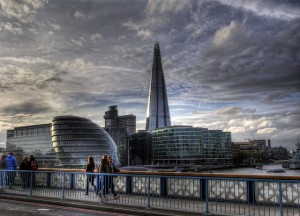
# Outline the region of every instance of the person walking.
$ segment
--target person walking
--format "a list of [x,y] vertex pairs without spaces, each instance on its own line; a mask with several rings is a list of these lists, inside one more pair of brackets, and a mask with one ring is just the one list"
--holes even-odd
[[[89,183],[91,183],[91,184],[95,190],[96,192],[96,186],[94,184],[94,180],[95,176],[93,175],[87,174],[86,177],[86,190],[85,195],[88,195],[89,191]],[[94,158],[91,156],[88,157],[88,162],[86,166],[86,173],[93,173],[95,169],[95,165]]]
[[[116,167],[111,156],[109,156],[109,163],[111,171],[111,173],[117,173],[121,171],[117,168]],[[113,194],[114,198],[114,199],[118,199],[121,197],[116,193],[114,183],[114,177],[116,176],[111,176],[110,183],[111,181],[111,190]]]
[[[1,155],[0,168],[1,170],[5,170],[6,168],[6,161],[7,155],[3,154]],[[1,171],[0,175],[1,175],[0,181],[1,187],[4,187],[5,183],[6,173],[5,171]]]
[[0,168],[1,170],[6,169],[6,161],[7,155],[3,154],[1,155]]
[[[111,169],[109,163],[109,155],[106,154],[102,156],[101,160],[100,169],[100,173],[107,173],[105,174],[111,173]],[[109,193],[110,180],[108,175],[103,175],[102,183],[104,188],[103,189],[104,201],[108,202],[109,200],[109,198],[107,194]]]
[[9,188],[12,188],[12,186],[14,183],[14,181],[16,174],[14,171],[15,170],[17,170],[17,161],[15,157],[14,157],[12,152],[10,152],[6,159],[6,169],[8,170],[7,177],[7,182],[9,186]]
[[19,168],[19,170],[23,170],[25,171],[20,173],[22,181],[22,184],[23,188],[30,186],[29,175],[30,177],[28,170],[30,170],[30,166],[29,164],[28,157],[26,156],[24,156]]
[[35,155],[30,155],[29,160],[30,171],[31,170],[34,172],[31,172],[32,178],[32,187],[35,187],[36,185],[36,172],[38,169],[38,163],[34,156]]

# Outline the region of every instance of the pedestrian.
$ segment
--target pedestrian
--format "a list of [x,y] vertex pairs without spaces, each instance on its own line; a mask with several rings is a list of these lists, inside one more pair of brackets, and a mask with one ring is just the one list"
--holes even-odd
[[[117,173],[121,171],[115,166],[115,164],[113,163],[113,159],[110,155],[109,158],[109,163],[111,171],[111,173]],[[113,194],[114,198],[114,199],[118,199],[121,197],[116,193],[114,185],[114,177],[116,176],[111,176],[111,181],[110,179],[111,185],[111,190]]]
[[7,177],[7,182],[9,186],[9,188],[12,188],[13,183],[14,185],[14,181],[16,174],[17,173],[13,171],[16,170],[17,170],[17,161],[15,157],[14,157],[12,152],[10,152],[6,159],[6,169],[8,170]]
[[30,170],[32,170],[31,174],[32,176],[32,187],[35,187],[36,185],[36,172],[38,169],[38,163],[34,156],[35,155],[30,155],[29,160]]
[[[96,192],[96,186],[94,184],[94,180],[95,176],[90,174],[87,174],[86,177],[86,190],[85,195],[88,195],[89,189],[89,183],[91,183],[92,187],[93,185],[93,187]],[[91,156],[88,157],[88,162],[86,166],[86,173],[93,173],[95,169],[95,165],[94,158]]]
[[[5,170],[6,168],[6,161],[7,155],[3,154],[1,155],[0,168],[1,170]],[[6,172],[4,171],[0,173],[1,177],[0,180],[1,182],[0,181],[1,186],[4,186],[5,184]]]
[[0,168],[1,170],[6,169],[6,161],[7,155],[3,154],[1,155]]
[[[100,173],[104,173],[109,174],[111,173],[111,169],[109,163],[109,155],[106,154],[102,156],[101,160],[100,169]],[[104,201],[109,201],[109,198],[107,194],[109,193],[109,188],[110,184],[109,180],[110,180],[108,175],[103,175],[102,183],[104,187],[103,189]]]
[[29,174],[30,167],[29,163],[28,158],[27,156],[24,156],[19,168],[19,170],[23,170],[24,171],[20,173],[22,181],[22,185],[24,189],[27,185],[28,188],[30,185],[29,177],[30,175],[29,176],[30,172]]

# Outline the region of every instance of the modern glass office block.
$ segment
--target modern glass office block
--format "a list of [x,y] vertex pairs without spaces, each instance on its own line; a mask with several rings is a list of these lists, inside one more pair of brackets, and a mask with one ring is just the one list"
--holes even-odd
[[54,150],[52,146],[51,135],[51,123],[49,124],[44,124],[27,126],[17,127],[11,130],[7,130],[7,135],[6,148],[8,152],[12,152],[18,161],[18,165],[20,164],[24,156],[34,155],[39,163],[39,167],[53,167],[58,164]]
[[88,119],[80,117],[72,116],[58,116],[53,118],[52,125],[52,141],[55,152],[60,164],[64,168],[84,168],[86,165],[88,156],[93,156],[96,164],[100,164],[100,159],[104,154],[108,154],[112,156],[116,164],[119,164],[119,160],[117,150],[117,146],[107,132],[102,128],[95,123]]
[[167,165],[228,165],[232,164],[231,134],[228,132],[223,132],[220,130],[209,130],[206,128],[201,128],[189,126],[172,126],[169,127],[154,129],[152,133],[153,140],[152,143],[154,164]]

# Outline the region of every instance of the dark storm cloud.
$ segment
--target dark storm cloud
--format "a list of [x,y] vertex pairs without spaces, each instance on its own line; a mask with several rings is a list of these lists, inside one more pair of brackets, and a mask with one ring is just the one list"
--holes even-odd
[[[154,41],[158,41],[160,45],[173,124],[188,124],[232,131],[233,135],[242,139],[249,131],[254,130],[261,136],[270,136],[281,142],[279,136],[288,140],[297,135],[298,125],[291,119],[298,119],[299,98],[300,26],[299,1],[278,1],[184,0],[108,0],[24,1],[0,1],[0,88],[1,106],[7,111],[14,110],[13,103],[18,100],[25,110],[47,110],[42,116],[34,114],[27,120],[39,123],[58,114],[68,114],[85,116],[103,123],[102,115],[109,105],[116,104],[122,112],[137,114],[139,128],[144,126]],[[33,98],[37,101],[44,101],[45,106],[35,102]],[[12,113],[23,111],[18,109]],[[28,101],[34,101],[31,106]]]
[[41,102],[35,102],[29,101],[27,102],[17,102],[13,104],[9,105],[7,105],[1,108],[1,112],[8,113],[13,115],[25,113],[23,114],[34,114],[41,113],[49,111],[49,108],[47,103]]

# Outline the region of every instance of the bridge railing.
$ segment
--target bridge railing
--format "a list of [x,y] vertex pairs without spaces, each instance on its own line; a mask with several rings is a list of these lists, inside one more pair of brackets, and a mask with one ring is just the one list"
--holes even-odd
[[[96,202],[100,205],[106,204],[138,206],[147,208],[166,209],[188,212],[194,212],[206,214],[249,215],[299,215],[300,211],[300,180],[299,176],[291,177],[283,176],[279,178],[278,176],[251,176],[240,175],[236,176],[221,174],[170,173],[129,172],[118,174],[112,174],[94,173],[89,175],[94,177],[95,189],[90,182],[86,192],[87,174],[83,172],[51,171],[14,171],[0,170],[1,190],[3,194],[13,194],[42,197],[56,198],[70,200],[78,200],[90,202]],[[111,193],[106,198],[106,188],[110,188],[113,182],[115,190],[120,197],[115,200]]]

